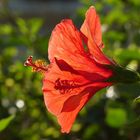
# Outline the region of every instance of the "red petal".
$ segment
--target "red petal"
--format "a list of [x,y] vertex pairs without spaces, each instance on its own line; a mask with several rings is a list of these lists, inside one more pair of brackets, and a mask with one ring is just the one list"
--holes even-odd
[[74,95],[72,96],[67,100],[65,102],[63,106],[63,108],[60,114],[57,116],[59,124],[61,125],[61,132],[64,133],[69,133],[70,130],[75,120],[77,115],[79,112],[84,106],[88,101],[95,93],[96,92],[102,88],[108,86],[106,85],[111,85],[108,83],[95,83],[97,84],[93,84],[93,85],[86,88],[80,93],[78,95]]
[[[44,98],[46,106],[50,112],[56,115],[60,113],[63,107],[64,102],[70,97],[77,94],[83,90],[84,88],[84,86],[78,87],[77,85],[77,88],[72,85],[74,84],[81,85],[85,85],[85,83],[90,82],[83,77],[79,75],[75,75],[74,73],[70,73],[73,71],[61,71],[58,66],[57,66],[55,62],[53,62],[51,67],[48,71],[47,73],[46,71],[45,77],[43,81],[43,88]],[[63,81],[67,81],[70,82],[71,86],[72,86],[71,89],[68,87],[65,86],[70,86],[69,83],[63,83],[61,83],[66,85],[62,86],[58,87],[58,89],[55,87],[58,80],[59,79],[63,82]],[[73,81],[74,83],[72,83]],[[62,87],[62,89],[60,88]]]
[[[107,78],[101,77],[103,76],[97,74],[96,76],[94,73],[92,78],[91,74],[85,73],[83,71],[83,75],[78,75],[80,74],[75,73],[75,70],[71,70],[69,67],[70,71],[67,70],[68,67],[65,69],[66,71],[61,70],[60,67],[57,66],[56,62],[52,62],[51,66],[45,74],[45,76],[43,82],[43,88],[44,98],[46,106],[50,112],[54,114],[54,115],[58,115],[61,111],[63,107],[65,101],[72,96],[80,93],[87,87],[94,83],[94,84],[104,80]],[[61,83],[57,82],[60,80]],[[84,76],[85,74],[85,78]]]
[[82,69],[91,72],[93,72],[93,66],[94,68],[95,69],[93,61],[87,57],[87,55],[84,50],[84,46],[83,48],[81,37],[79,31],[76,29],[71,20],[64,20],[56,26],[52,33],[49,43],[49,50],[48,48],[49,58],[51,62],[52,62],[54,58],[61,59],[68,63],[70,65],[75,69]]
[[[57,116],[59,124],[61,125],[62,131],[67,133],[69,132],[74,121],[78,113],[82,108],[85,104],[95,92],[103,88],[112,84],[113,83],[102,82],[98,82],[100,81],[98,78],[102,79],[99,76],[97,79],[91,78],[86,77],[86,78],[81,75],[78,75],[78,72],[77,72],[68,65],[67,65],[63,63],[61,67],[57,66],[58,65],[56,64],[61,62],[57,62],[57,63],[54,61],[48,71],[47,73],[46,71],[45,77],[43,81],[43,89],[45,104],[48,110],[53,114]],[[70,89],[67,90],[65,86],[70,86],[69,85],[69,83],[64,84],[66,83],[64,82],[61,83],[65,85],[64,88],[61,84],[60,86],[57,90],[55,83],[58,79],[65,80],[65,79],[69,81],[74,81],[74,83],[78,85],[75,86],[75,85]],[[66,92],[62,93],[61,90],[61,86],[65,89],[62,89],[62,90],[66,90]],[[63,72],[63,67],[65,67],[65,68]],[[100,80],[103,81],[103,80],[104,79]],[[69,72],[68,70],[69,68]]]
[[70,72],[74,74],[83,76],[84,78],[88,80],[93,82],[104,81],[104,79],[105,79],[111,76],[112,75],[112,71],[108,69],[108,68],[103,65],[96,63],[96,66],[93,67],[92,73],[88,71],[85,71],[81,68],[80,70],[76,70],[73,68],[67,63],[63,60],[59,60],[55,59],[55,61],[57,64],[57,65],[61,71]]
[[49,55],[49,58],[51,62],[54,61],[55,58],[62,60],[63,60],[76,70],[81,70],[86,71],[92,73],[98,73],[103,76],[108,75],[107,69],[101,68],[98,66],[97,65],[94,59],[90,58],[88,55],[84,50],[83,43],[82,45],[81,35],[77,29],[76,29],[71,20],[64,20],[56,26],[52,33],[49,43],[49,47],[48,51]]
[[82,26],[81,27],[81,31],[83,34],[87,39],[86,39],[88,47],[90,52],[93,56],[94,59],[98,62],[104,64],[112,64],[112,62],[105,56],[101,50],[102,46],[103,48],[102,38],[101,27],[99,18],[94,7],[92,6],[91,6],[88,11],[87,11],[85,20]]
[[94,7],[92,5],[86,13],[86,18],[81,28],[82,33],[87,37],[89,36],[89,31],[91,35],[91,36],[94,40],[98,47],[99,46],[102,44],[102,35],[100,21],[98,15],[97,16],[96,11]]
[[82,43],[82,42],[79,31],[76,29],[71,20],[67,19],[69,20],[64,20],[56,26],[52,33],[49,43],[48,54],[49,52],[49,58],[51,62],[56,56],[56,58],[70,61],[71,58],[73,58],[77,59],[77,55],[75,54],[80,54],[84,53],[84,49]]
[[88,92],[86,93],[82,92],[84,93],[81,93],[77,95],[72,96],[65,102],[61,113],[57,116],[59,124],[60,124],[61,128],[61,132],[64,133],[69,133],[70,130],[75,120],[77,115],[79,112],[89,99],[90,98],[90,94]]

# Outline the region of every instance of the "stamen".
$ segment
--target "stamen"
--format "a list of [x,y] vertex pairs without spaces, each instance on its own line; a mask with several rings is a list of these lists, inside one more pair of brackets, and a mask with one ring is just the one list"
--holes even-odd
[[41,60],[40,59],[35,61],[34,63],[32,60],[33,56],[29,56],[24,64],[24,66],[28,66],[32,67],[32,71],[35,72],[42,72],[43,73],[48,70],[48,67],[45,61]]
[[81,86],[77,84],[73,81],[71,80],[60,80],[60,78],[58,78],[55,82],[55,88],[54,86],[55,89],[60,91],[61,94],[63,94],[69,91],[74,89],[75,88]]

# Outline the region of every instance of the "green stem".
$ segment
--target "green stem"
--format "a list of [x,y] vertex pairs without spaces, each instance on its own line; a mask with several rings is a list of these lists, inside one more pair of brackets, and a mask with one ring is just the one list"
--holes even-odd
[[111,78],[110,77],[108,81],[118,83],[133,83],[140,82],[140,74],[138,72],[127,69],[119,66],[109,66],[109,67],[114,73],[114,74]]

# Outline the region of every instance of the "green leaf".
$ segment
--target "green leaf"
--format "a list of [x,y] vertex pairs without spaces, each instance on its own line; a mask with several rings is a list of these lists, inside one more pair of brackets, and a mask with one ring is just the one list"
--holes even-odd
[[101,130],[100,129],[99,125],[95,124],[90,124],[92,125],[89,125],[85,131],[83,136],[85,140],[88,140],[92,137],[97,133],[99,133],[97,132]]
[[0,35],[10,35],[12,33],[13,29],[12,25],[8,24],[2,24],[4,25],[0,25]]
[[115,57],[121,61],[132,60],[138,60],[139,62],[140,58],[140,48],[132,44],[133,45],[131,45],[127,48],[125,49],[119,48],[114,51],[114,53]]
[[140,96],[138,96],[138,97],[134,99],[134,103],[140,103]]
[[18,26],[21,33],[23,34],[27,34],[28,33],[28,29],[27,24],[25,20],[21,18],[18,18],[16,22]]
[[14,118],[14,115],[10,116],[1,120],[0,121],[0,132],[4,130]]
[[125,110],[120,108],[109,108],[108,110],[107,108],[106,122],[109,126],[116,128],[122,127],[126,122],[127,120],[127,115]]
[[135,83],[140,81],[140,77],[139,73],[138,73],[135,71],[125,68],[118,66],[109,66],[110,69],[114,72],[114,76],[111,77],[107,80],[110,81],[120,83],[126,83],[124,84],[129,83]]
[[133,129],[140,128],[140,117],[138,117],[138,118],[130,123],[125,125],[125,128],[128,129]]
[[33,19],[29,20],[30,29],[32,36],[33,34],[36,35],[38,33],[43,24],[43,20],[35,18],[36,19]]

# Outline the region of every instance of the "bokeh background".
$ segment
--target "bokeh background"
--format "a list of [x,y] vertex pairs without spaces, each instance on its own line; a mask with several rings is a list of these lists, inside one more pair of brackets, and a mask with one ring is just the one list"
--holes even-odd
[[102,25],[103,39],[105,46],[104,52],[118,63],[123,66],[140,72],[140,0],[62,0],[0,0],[0,140],[68,140],[140,140],[140,103],[133,100],[140,95],[140,83],[125,85],[117,85],[102,90],[95,95],[79,114],[74,124],[70,134],[60,134],[60,128],[54,116],[47,111],[44,104],[41,88],[42,88],[42,78],[40,74],[31,72],[31,69],[23,66],[26,59],[29,55],[33,55],[35,59],[45,59],[48,63],[47,52],[47,48],[49,39],[51,32],[55,25],[65,18],[71,18],[79,29],[83,21],[85,12],[91,5],[95,6],[100,16]]

